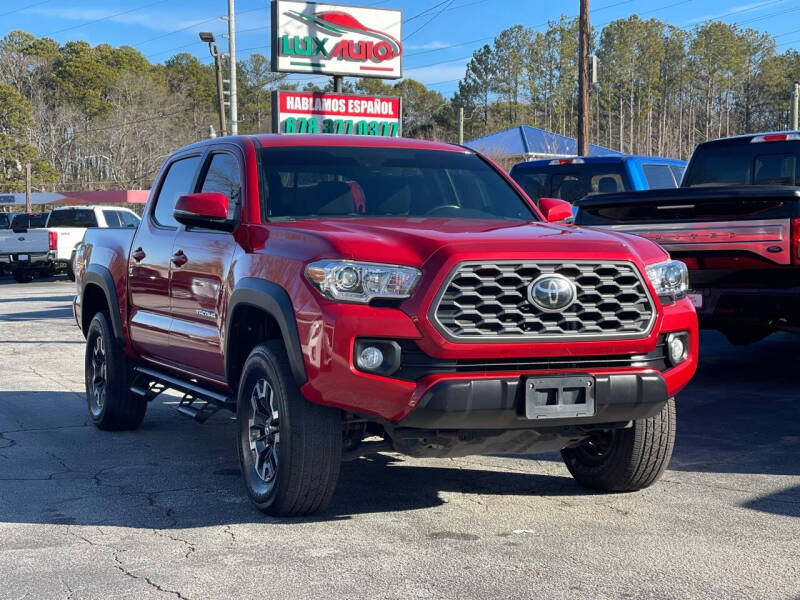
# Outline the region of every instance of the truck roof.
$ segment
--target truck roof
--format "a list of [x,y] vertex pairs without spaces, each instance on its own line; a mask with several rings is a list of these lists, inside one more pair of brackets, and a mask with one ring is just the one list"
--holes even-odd
[[58,206],[53,208],[52,211],[71,210],[81,209],[86,210],[105,209],[109,209],[120,210],[118,209],[127,210],[132,212],[130,208],[111,205],[68,205],[66,206]]
[[[570,158],[556,159],[541,159],[523,162],[514,166],[514,168],[521,168],[551,166],[559,166],[558,161],[571,161],[579,158],[583,164],[616,164],[631,160],[639,162],[645,162],[663,164],[685,165],[685,161],[678,159],[663,157],[644,155],[624,155],[622,156],[612,155],[606,156],[582,156]],[[564,165],[569,165],[569,162],[564,162]]]
[[[699,143],[698,146],[714,145],[718,144],[722,145],[733,142],[734,143],[740,142],[749,143],[754,137],[778,138],[773,140],[768,139],[764,141],[800,141],[800,131],[796,130],[785,130],[781,131],[762,132],[743,134],[719,138]],[[791,136],[798,136],[792,139],[783,138],[783,136]]]
[[251,135],[229,136],[223,138],[214,138],[197,142],[186,147],[191,148],[200,147],[223,140],[238,144],[247,139],[263,147],[289,147],[314,146],[400,148],[474,153],[472,149],[452,144],[401,137],[393,138],[370,136],[318,134],[255,134]]

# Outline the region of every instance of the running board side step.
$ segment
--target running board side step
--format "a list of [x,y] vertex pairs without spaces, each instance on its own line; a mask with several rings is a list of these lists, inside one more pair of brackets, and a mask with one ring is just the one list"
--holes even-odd
[[133,382],[130,388],[130,392],[151,401],[168,388],[184,393],[177,410],[180,414],[190,417],[201,424],[221,409],[236,411],[235,397],[201,387],[197,383],[162,373],[146,367],[138,366],[134,368]]

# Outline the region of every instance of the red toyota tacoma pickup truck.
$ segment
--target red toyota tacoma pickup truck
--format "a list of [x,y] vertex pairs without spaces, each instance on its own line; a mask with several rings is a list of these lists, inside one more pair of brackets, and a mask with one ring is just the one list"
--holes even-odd
[[396,450],[416,457],[561,451],[569,471],[582,485],[606,491],[631,491],[650,485],[660,476],[670,459],[675,433],[675,395],[695,373],[698,343],[696,313],[686,297],[686,268],[652,242],[625,234],[605,233],[554,223],[572,216],[568,203],[543,200],[538,210],[506,174],[483,156],[461,147],[431,142],[356,137],[259,135],[213,139],[177,150],[159,172],[138,230],[89,230],[75,260],[79,292],[74,304],[75,317],[87,340],[85,363],[87,399],[91,419],[101,429],[135,429],[142,421],[147,403],[167,387],[184,393],[178,410],[201,421],[221,407],[236,411],[238,455],[247,490],[256,506],[273,515],[300,515],[324,507],[334,492],[343,449],[379,435]]

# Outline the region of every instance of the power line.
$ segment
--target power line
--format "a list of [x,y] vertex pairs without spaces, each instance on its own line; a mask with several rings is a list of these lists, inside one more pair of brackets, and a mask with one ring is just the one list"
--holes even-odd
[[108,15],[104,17],[92,20],[68,27],[57,30],[47,34],[42,37],[48,37],[63,32],[72,30],[103,21],[119,16],[135,12],[158,4],[162,4],[171,1],[169,0],[156,0],[156,1],[131,9]]
[[52,1],[53,0],[41,0],[41,1],[30,4],[20,8],[9,11],[4,13],[0,13],[0,17],[3,17],[35,7]]

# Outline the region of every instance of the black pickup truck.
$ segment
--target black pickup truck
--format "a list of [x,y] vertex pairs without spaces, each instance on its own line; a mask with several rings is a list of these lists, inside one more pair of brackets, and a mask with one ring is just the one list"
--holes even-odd
[[755,342],[777,330],[800,332],[800,132],[780,132],[732,137],[702,143],[694,150],[680,188],[588,196],[577,202],[576,224],[608,228],[642,236],[658,243],[689,267],[691,298],[698,312],[701,327],[720,330],[733,344],[744,345]]

